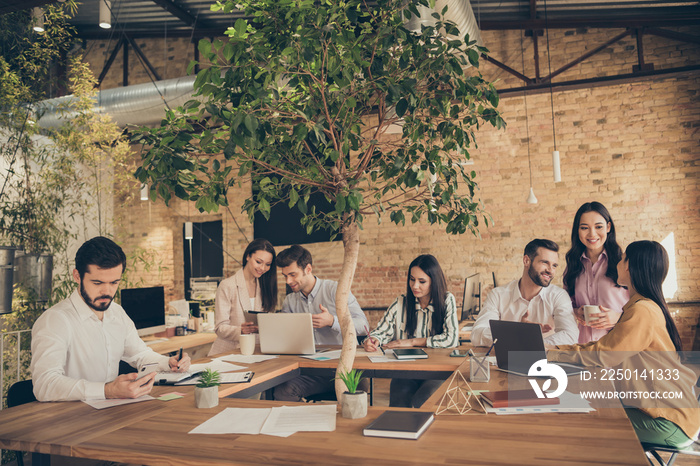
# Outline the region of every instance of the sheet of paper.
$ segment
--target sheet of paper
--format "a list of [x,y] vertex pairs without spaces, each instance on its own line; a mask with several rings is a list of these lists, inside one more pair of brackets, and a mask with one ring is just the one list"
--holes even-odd
[[313,360],[319,361],[332,360],[339,359],[340,357],[341,350],[334,350],[330,351],[326,351],[317,353],[313,355],[307,355],[302,357]]
[[260,433],[269,434],[293,432],[321,432],[334,431],[336,426],[336,419],[337,405],[333,404],[329,405],[320,405],[296,406],[291,407],[287,406],[273,408],[268,418],[262,428]]
[[189,371],[192,372],[202,371],[208,368],[214,371],[224,372],[240,370],[248,368],[246,367],[237,365],[226,362],[219,360],[215,359],[207,363],[191,364]]
[[251,364],[264,361],[271,359],[278,358],[278,355],[252,355],[246,356],[238,354],[234,354],[215,358],[215,360],[227,362],[239,363],[246,364]]
[[272,408],[226,408],[221,412],[198,426],[189,432],[191,434],[259,434],[261,429],[269,415]]
[[128,404],[151,400],[155,398],[149,395],[145,395],[135,399],[116,399],[94,400],[87,400],[83,402],[96,409],[101,409]]

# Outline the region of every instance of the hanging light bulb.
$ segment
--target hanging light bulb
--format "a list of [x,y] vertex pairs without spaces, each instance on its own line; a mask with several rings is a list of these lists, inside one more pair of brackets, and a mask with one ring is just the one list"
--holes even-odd
[[44,32],[44,14],[43,9],[39,7],[35,7],[32,11],[32,16],[34,23],[33,30],[37,32]]
[[[532,180],[532,171],[531,160],[530,147],[529,124],[529,119],[527,103],[527,95],[525,91],[523,91],[524,107],[526,119],[526,126],[527,148],[528,162],[530,185],[529,195],[525,201],[529,204],[537,204],[538,201],[534,193],[533,185]],[[524,37],[523,31],[521,31],[521,56],[523,69],[523,73],[525,73],[524,58],[524,49],[523,45]]]
[[529,194],[529,195],[526,201],[529,204],[536,204],[539,202],[538,201],[534,193],[534,191],[533,187],[530,187]]
[[111,0],[99,0],[99,26],[104,29],[111,29]]
[[140,190],[140,200],[143,201],[147,201],[149,198],[149,188],[147,184],[143,183]]
[[559,151],[555,149],[552,153],[552,160],[553,168],[554,182],[556,183],[561,182],[560,156]]
[[185,222],[185,232],[184,236],[186,240],[190,240],[193,239],[193,223],[191,222]]
[[549,73],[549,83],[550,99],[552,123],[553,141],[554,149],[552,153],[553,174],[554,182],[556,183],[561,182],[560,153],[557,149],[555,123],[554,117],[553,94],[552,74],[551,67],[551,62],[550,43],[548,35],[548,27],[547,4],[546,0],[544,1],[545,17],[545,25],[547,44],[547,53]]

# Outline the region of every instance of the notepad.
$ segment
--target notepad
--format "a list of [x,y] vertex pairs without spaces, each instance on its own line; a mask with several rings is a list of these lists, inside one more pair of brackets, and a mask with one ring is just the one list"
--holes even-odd
[[363,435],[368,436],[408,439],[418,439],[433,421],[434,417],[433,412],[415,411],[386,411],[373,422],[363,429]]
[[158,372],[155,378],[154,385],[174,385],[197,377],[202,371],[189,371],[187,372]]
[[[250,382],[254,374],[251,370],[247,372],[221,373],[219,382],[221,384],[236,383],[241,383]],[[191,378],[176,383],[175,385],[195,385],[200,382],[200,377],[199,376]]]
[[553,405],[561,403],[559,398],[538,398],[532,389],[526,389],[524,390],[512,390],[494,391],[482,393],[482,398],[489,404],[495,408],[532,406],[541,405]]
[[418,348],[393,348],[394,355],[396,359],[424,359],[428,358],[428,354],[422,349]]

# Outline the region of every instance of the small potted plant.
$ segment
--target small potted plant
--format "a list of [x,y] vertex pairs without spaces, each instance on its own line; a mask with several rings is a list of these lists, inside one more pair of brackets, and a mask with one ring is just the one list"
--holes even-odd
[[341,396],[341,414],[343,418],[353,419],[362,418],[367,415],[367,393],[361,390],[358,391],[357,388],[362,377],[363,371],[354,369],[338,373],[337,378],[343,381],[347,389]]
[[220,375],[218,371],[213,371],[210,369],[205,369],[200,375],[200,381],[196,384],[194,393],[195,399],[195,404],[197,408],[210,408],[218,406],[218,387],[220,384]]

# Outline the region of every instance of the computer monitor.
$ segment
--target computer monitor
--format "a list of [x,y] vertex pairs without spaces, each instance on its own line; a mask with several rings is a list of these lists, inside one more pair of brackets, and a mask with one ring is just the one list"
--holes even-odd
[[139,336],[143,336],[165,331],[165,307],[164,286],[154,287],[126,289],[121,289],[121,305],[134,323],[138,332]]
[[481,306],[481,287],[479,274],[474,274],[465,279],[463,303],[462,307],[461,320],[462,321],[466,320],[472,316],[476,315],[479,311]]

